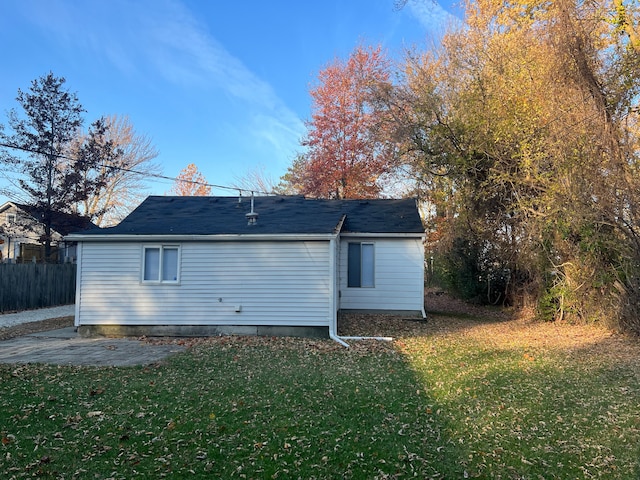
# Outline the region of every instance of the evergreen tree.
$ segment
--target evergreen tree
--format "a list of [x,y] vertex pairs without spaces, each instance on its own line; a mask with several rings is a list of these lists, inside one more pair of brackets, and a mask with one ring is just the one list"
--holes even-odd
[[48,260],[51,255],[52,218],[54,212],[72,212],[75,205],[86,196],[90,186],[84,184],[84,176],[81,172],[91,168],[94,159],[88,160],[85,156],[75,160],[69,156],[69,146],[83,123],[83,108],[75,94],[65,89],[65,79],[50,73],[33,81],[28,91],[18,90],[17,101],[22,109],[21,116],[15,108],[8,113],[8,125],[13,133],[6,133],[0,129],[0,141],[12,148],[4,150],[0,156],[0,160],[18,174],[17,184],[24,195],[27,204],[40,213],[39,221],[43,224],[44,233],[41,239],[45,247],[45,256]]

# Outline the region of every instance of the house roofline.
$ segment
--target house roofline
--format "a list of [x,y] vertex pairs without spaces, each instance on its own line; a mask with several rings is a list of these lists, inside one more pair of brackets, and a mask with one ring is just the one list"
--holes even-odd
[[339,237],[350,238],[416,238],[423,239],[427,236],[423,233],[340,233],[339,231],[335,233],[317,234],[227,234],[193,235],[177,234],[179,235],[161,234],[156,235],[150,234],[94,234],[90,235],[84,234],[70,234],[63,238],[67,241],[89,242],[108,241],[120,242],[129,241],[147,241],[151,242],[164,241],[168,242],[185,241],[258,241],[267,240],[271,241],[328,240]]
[[16,204],[12,201],[7,201],[1,205],[0,206],[0,213],[2,212],[11,206],[18,208]]
[[201,235],[175,235],[161,234],[157,235],[143,234],[117,234],[113,235],[97,234],[93,235],[79,234],[71,234],[65,237],[66,241],[89,242],[99,242],[104,241],[123,242],[140,241],[151,242],[208,241],[293,241],[307,240],[310,241],[328,241],[340,235],[329,232],[328,234],[223,234]]
[[361,232],[355,233],[356,232],[348,233],[350,232],[340,233],[340,237],[351,238],[418,238],[425,239],[427,234],[418,232],[412,233],[365,233]]

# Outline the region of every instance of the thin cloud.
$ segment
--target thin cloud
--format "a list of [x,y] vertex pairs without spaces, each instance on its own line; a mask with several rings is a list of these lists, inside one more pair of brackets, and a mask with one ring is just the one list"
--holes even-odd
[[[211,96],[217,91],[244,102],[249,115],[274,118],[261,127],[260,137],[272,138],[269,143],[280,149],[282,145],[297,141],[304,130],[304,124],[297,115],[286,106],[268,82],[257,76],[239,59],[233,56],[181,2],[176,0],[150,0],[133,2],[121,0],[106,2],[57,2],[53,5],[39,0],[25,2],[24,13],[36,24],[70,49],[84,49],[109,62],[125,76],[133,81],[146,80],[154,75],[179,88],[190,91],[201,91],[203,96]],[[274,125],[275,131],[265,133],[267,125]]]
[[459,19],[442,8],[436,0],[409,0],[407,6],[412,15],[418,20],[427,31],[436,36],[442,36],[447,28],[452,24],[458,23]]
[[149,28],[148,35],[150,41],[149,52],[156,68],[168,81],[190,87],[208,88],[215,87],[261,111],[267,115],[276,116],[279,123],[288,125],[285,131],[301,132],[304,124],[291,110],[287,108],[268,83],[257,76],[235,57],[206,30],[180,2],[165,2],[166,10],[157,14],[147,20]]
[[300,148],[299,141],[304,133],[304,125],[300,122],[300,128],[296,129],[295,119],[286,120],[287,114],[278,117],[266,114],[257,114],[252,117],[251,122],[251,128],[255,136],[261,139],[269,145],[279,154],[278,157],[282,162],[286,161],[287,165],[290,160]]

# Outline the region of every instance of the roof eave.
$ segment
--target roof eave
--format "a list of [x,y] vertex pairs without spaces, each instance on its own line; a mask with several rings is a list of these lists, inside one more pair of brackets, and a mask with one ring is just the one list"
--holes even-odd
[[355,238],[359,237],[394,238],[425,238],[427,233],[421,232],[395,232],[397,233],[389,232],[344,232],[339,236],[344,237],[351,237]]
[[335,233],[313,234],[222,234],[200,235],[170,234],[96,234],[90,235],[77,233],[68,235],[65,239],[69,241],[86,242],[158,242],[207,241],[272,241],[329,240],[336,237]]
[[265,240],[272,241],[317,240],[329,240],[336,237],[359,238],[426,238],[426,234],[422,232],[337,232],[332,233],[294,234],[221,234],[199,235],[171,234],[87,234],[77,233],[68,235],[63,238],[68,241],[96,242],[100,241],[129,242],[133,241],[162,242],[195,241],[261,241]]

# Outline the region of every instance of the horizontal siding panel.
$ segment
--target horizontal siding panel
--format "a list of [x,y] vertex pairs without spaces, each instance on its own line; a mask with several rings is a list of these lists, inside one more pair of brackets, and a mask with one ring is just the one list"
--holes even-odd
[[339,265],[340,277],[339,282],[341,295],[340,300],[340,307],[344,309],[399,310],[421,310],[423,306],[424,272],[423,274],[424,255],[422,242],[418,239],[363,239],[359,241],[374,243],[375,265],[375,288],[347,288],[348,252],[348,240],[340,241]]
[[[176,285],[151,285],[141,283],[142,243],[84,243],[81,254],[79,313],[79,325],[101,324],[150,325],[293,325],[328,326],[331,317],[329,257],[329,242],[296,242],[234,243],[230,242],[194,243],[182,243],[180,254],[180,283]],[[241,312],[234,312],[237,305],[241,305]]]

